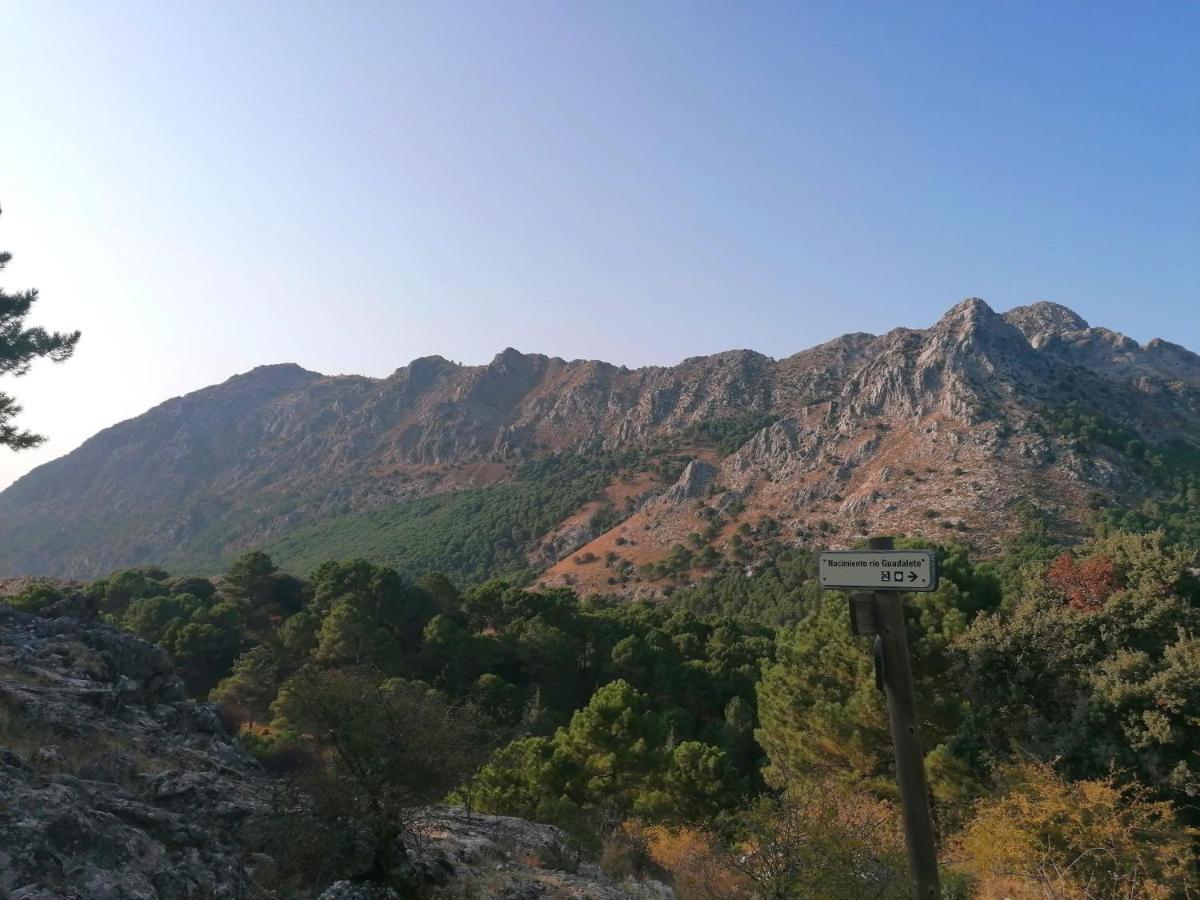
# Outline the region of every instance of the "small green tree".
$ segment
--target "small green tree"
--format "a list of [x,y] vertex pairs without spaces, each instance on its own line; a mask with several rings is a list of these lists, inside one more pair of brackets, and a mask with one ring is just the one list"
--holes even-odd
[[402,649],[394,637],[379,621],[361,599],[353,595],[348,595],[335,601],[324,618],[317,636],[318,644],[313,655],[314,661],[327,666],[369,666],[391,674],[398,674],[404,666]]
[[512,815],[538,821],[552,821],[551,812],[555,799],[561,795],[569,776],[561,762],[554,757],[554,745],[552,737],[525,737],[517,740],[498,750],[472,781],[459,787],[452,799],[484,812]]
[[328,562],[319,567],[312,577],[313,598],[310,607],[318,616],[325,616],[335,604],[349,600],[363,617],[389,633],[403,652],[415,650],[420,644],[425,625],[436,612],[432,598],[422,589],[409,583],[395,570],[359,559],[342,562]]
[[865,641],[849,634],[844,602],[837,596],[820,597],[807,618],[792,629],[779,632],[775,664],[766,670],[758,687],[758,711],[761,725],[756,736],[771,761],[763,775],[776,787],[785,787],[791,780],[814,772],[839,773],[886,779],[891,762],[887,714],[875,688],[871,653]]
[[99,598],[101,611],[121,617],[130,603],[136,599],[164,595],[169,593],[169,589],[163,582],[169,577],[165,571],[151,566],[120,570],[94,583],[91,588]]
[[[35,359],[48,358],[55,362],[66,361],[73,353],[80,337],[80,332],[50,332],[40,327],[25,327],[25,321],[38,297],[36,288],[9,294],[0,288],[0,375],[20,376],[26,373]],[[39,446],[46,438],[26,430],[21,430],[10,421],[22,411],[14,397],[0,391],[0,445],[19,450]],[[10,253],[0,251],[0,270],[4,269],[12,258]]]
[[613,810],[622,815],[628,812],[636,795],[659,769],[661,748],[667,733],[662,719],[653,709],[647,697],[621,679],[598,689],[588,705],[574,714],[568,727],[559,730],[554,739],[557,755],[576,772],[572,791],[578,799],[600,808]]
[[29,612],[37,613],[50,604],[63,600],[65,596],[62,591],[50,584],[40,582],[36,582],[23,589],[20,593],[13,597],[5,598],[4,602],[16,608]]
[[135,598],[130,601],[123,614],[122,623],[125,628],[144,640],[154,643],[161,643],[167,628],[174,622],[189,619],[192,613],[201,606],[201,602],[195,597],[185,594],[177,594]]
[[654,810],[658,818],[673,822],[701,823],[714,821],[722,811],[735,807],[744,794],[737,790],[739,780],[726,752],[722,749],[696,741],[686,741],[675,746],[667,760],[661,795],[666,804]]
[[536,817],[552,816],[560,801],[566,801],[570,810],[592,810],[595,820],[619,822],[638,807],[666,805],[657,784],[663,768],[663,743],[667,733],[661,716],[654,712],[648,698],[621,680],[598,689],[587,706],[575,712],[569,725],[558,729],[553,737],[532,737],[519,740],[500,751],[469,786],[471,799],[482,811]]
[[294,775],[280,797],[283,826],[281,853],[285,864],[315,882],[340,876],[394,885],[404,882],[410,829],[419,818],[421,805],[440,800],[482,762],[487,750],[486,738],[476,725],[477,716],[469,709],[451,706],[423,684],[396,679],[384,680],[358,672],[308,669],[303,670],[285,684],[275,705],[278,729],[296,732],[315,760],[315,765]]
[[232,562],[222,584],[222,592],[226,598],[239,604],[244,608],[250,630],[256,635],[267,635],[272,629],[273,625],[302,608],[305,600],[305,586],[299,579],[279,571],[270,556],[262,551],[254,550],[245,553]]
[[209,696],[211,700],[232,706],[241,711],[250,723],[268,721],[270,717],[270,706],[277,694],[281,674],[284,670],[284,653],[279,641],[273,640],[266,643],[257,645],[241,655],[234,663],[231,672],[218,683]]
[[252,602],[267,602],[271,596],[275,577],[278,570],[270,556],[261,550],[247,551],[232,562],[224,579],[223,590],[229,597]]
[[206,696],[229,671],[244,646],[245,634],[245,620],[241,610],[227,601],[205,606],[202,601],[182,595],[194,603],[188,616],[173,620],[166,627],[159,642],[171,655],[181,676],[192,695],[198,697]]

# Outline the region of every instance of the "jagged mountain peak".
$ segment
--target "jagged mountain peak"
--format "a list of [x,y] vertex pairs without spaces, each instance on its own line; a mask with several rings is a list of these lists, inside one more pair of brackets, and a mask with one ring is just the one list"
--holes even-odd
[[1023,334],[978,297],[971,297],[953,306],[928,330],[896,328],[871,344],[862,364],[846,384],[839,398],[839,421],[841,430],[853,430],[857,421],[873,415],[905,419],[939,413],[970,424],[991,401],[1014,390],[1014,385],[1027,379],[1047,364],[1037,358]]
[[965,298],[953,306],[942,316],[941,321],[971,320],[984,319],[996,315],[994,311],[988,303],[981,298],[972,296]]
[[946,335],[964,339],[980,333],[1001,333],[1011,335],[1012,328],[1009,323],[981,298],[973,297],[963,300],[947,311],[929,331],[934,335]]
[[770,357],[757,351],[743,348],[727,350],[704,356],[696,356],[685,358],[679,365],[686,366],[701,364],[714,364],[718,365],[731,364],[735,365],[749,363],[753,364],[768,363],[773,361]]
[[1200,388],[1200,356],[1180,345],[1156,337],[1146,344],[1140,355],[1149,369],[1168,382],[1179,382]]
[[548,358],[541,354],[525,354],[518,350],[510,346],[505,348],[494,356],[489,365],[494,367],[497,366],[509,365],[530,360],[544,360]]
[[453,362],[442,356],[437,354],[432,354],[413,359],[407,366],[397,370],[398,371],[411,370],[415,368],[426,369],[459,368],[462,367],[457,363]]
[[260,365],[242,373],[235,374],[221,384],[226,385],[251,385],[259,387],[277,388],[303,384],[307,382],[326,377],[320,373],[306,369],[298,364],[290,362]]
[[321,374],[305,369],[295,362],[281,362],[283,363],[264,364],[256,366],[244,373],[239,374],[231,377],[238,378],[259,377],[275,375],[297,374],[314,375]]
[[1141,382],[1141,390],[1157,390],[1159,386],[1176,383],[1200,388],[1200,356],[1181,346],[1156,338],[1143,345],[1122,333],[1100,326],[1093,326],[1075,312],[1062,305],[1043,301],[1013,309],[1004,314],[1004,319],[1022,331],[1032,347],[1044,356],[1053,357],[1087,369],[1107,381],[1122,383]]
[[955,359],[967,368],[987,371],[1000,368],[1025,356],[1029,349],[1029,342],[1022,332],[980,298],[973,297],[962,301],[953,307],[928,331],[921,333],[922,348],[921,354],[927,365],[936,363],[938,359],[949,361]]
[[437,372],[460,369],[460,365],[447,359],[440,355],[434,354],[415,358],[405,366],[396,369],[390,377],[416,377],[424,373]]
[[1005,320],[1017,327],[1033,342],[1041,335],[1050,334],[1060,334],[1084,330],[1090,327],[1088,322],[1068,307],[1049,301],[1039,301],[1034,303],[1014,308],[1004,314]]

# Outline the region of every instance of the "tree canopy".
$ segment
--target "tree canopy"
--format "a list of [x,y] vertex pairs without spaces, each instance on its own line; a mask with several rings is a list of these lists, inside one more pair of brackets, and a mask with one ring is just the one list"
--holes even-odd
[[[641,870],[655,834],[681,897],[709,900],[763,897],[893,897],[907,894],[886,708],[876,688],[868,642],[849,633],[844,596],[816,588],[810,550],[782,548],[769,522],[743,531],[762,563],[714,566],[706,579],[649,602],[579,597],[567,589],[526,587],[498,578],[461,588],[437,572],[412,580],[394,569],[355,559],[324,563],[305,581],[284,574],[259,550],[241,556],[222,579],[175,577],[157,566],[123,570],[79,590],[32,583],[11,604],[50,615],[71,599],[170,652],[193,695],[217,701],[268,770],[282,777],[280,813],[306,885],[339,876],[403,884],[413,807],[448,800],[481,812],[522,816],[564,827],[577,854],[592,854],[615,873]],[[1001,558],[979,563],[959,544],[936,545],[943,577],[939,589],[904,600],[946,896],[1186,897],[1193,878],[1200,711],[1200,587],[1194,550],[1164,530],[1133,534],[1105,528],[1080,546],[1055,546],[1032,508]],[[699,884],[726,884],[727,893],[704,893]]]

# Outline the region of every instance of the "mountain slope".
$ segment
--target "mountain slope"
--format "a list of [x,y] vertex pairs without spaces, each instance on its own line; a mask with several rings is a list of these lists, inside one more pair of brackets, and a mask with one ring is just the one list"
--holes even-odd
[[[419,533],[422,516],[446,508],[436,497],[470,491],[489,512],[495,497],[514,507],[470,539],[476,574],[555,563],[547,577],[578,580],[599,590],[609,581],[574,563],[573,551],[603,555],[632,542],[641,565],[719,517],[723,523],[713,545],[724,546],[737,523],[771,515],[797,540],[823,533],[845,542],[865,530],[953,530],[987,550],[1012,523],[1012,502],[1036,496],[1069,535],[1097,499],[1121,501],[1153,490],[1146,467],[1114,447],[1083,447],[1061,424],[1085,412],[1148,444],[1200,443],[1200,356],[1157,339],[1143,346],[1051,303],[1038,303],[999,315],[977,298],[958,304],[930,329],[896,329],[882,336],[853,333],[779,361],[745,350],[688,359],[676,366],[636,369],[503,351],[485,366],[461,366],[435,356],[419,359],[386,378],[327,377],[290,365],[264,367],[159,406],[93,437],[75,452],[31,472],[0,495],[0,577],[30,573],[88,576],[133,563],[172,560],[181,568],[210,568],[243,547],[268,544],[296,564],[349,551],[378,556],[394,537]],[[667,490],[693,457],[714,468],[704,485]],[[534,463],[582,457],[565,476]]]

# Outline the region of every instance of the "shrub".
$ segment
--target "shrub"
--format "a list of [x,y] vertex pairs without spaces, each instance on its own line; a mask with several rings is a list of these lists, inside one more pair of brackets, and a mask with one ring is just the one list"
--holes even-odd
[[794,786],[781,799],[763,799],[742,817],[742,839],[731,855],[730,864],[755,885],[754,896],[787,898],[796,897],[831,898],[909,898],[911,891],[899,814],[893,806],[863,791],[856,790],[830,778]]
[[631,822],[626,822],[614,830],[604,839],[599,859],[599,864],[602,871],[611,878],[619,882],[628,879],[640,880],[649,877],[662,878],[665,873],[655,863],[650,851],[649,835],[639,824]]
[[1001,769],[998,794],[980,801],[957,844],[981,877],[985,894],[989,888],[1008,890],[1016,898],[1062,897],[1066,900],[1102,900],[1137,897],[1152,900],[1191,896],[1200,888],[1190,847],[1198,832],[1179,826],[1170,803],[1152,801],[1144,788],[1117,785],[1112,779],[1067,782],[1047,762],[1014,763]]
[[646,829],[650,856],[654,863],[669,875],[678,900],[748,900],[752,895],[752,882],[741,873],[734,869],[727,854],[714,834],[695,828],[654,826]]

